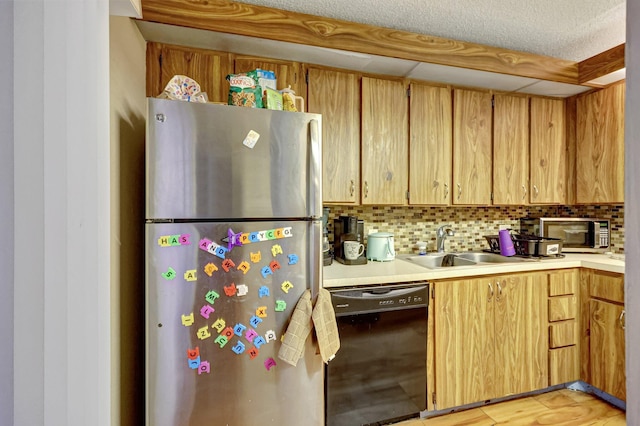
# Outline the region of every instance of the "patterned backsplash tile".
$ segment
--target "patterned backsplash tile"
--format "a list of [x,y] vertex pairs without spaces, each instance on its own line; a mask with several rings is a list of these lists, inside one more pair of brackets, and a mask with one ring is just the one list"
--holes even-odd
[[519,218],[527,216],[574,217],[597,217],[611,220],[611,251],[624,253],[624,205],[559,206],[473,207],[432,207],[386,206],[327,206],[330,210],[329,237],[333,242],[333,220],[342,215],[352,215],[364,220],[365,235],[372,232],[393,232],[396,252],[402,254],[414,253],[416,241],[426,241],[428,251],[435,251],[436,231],[440,226],[448,225],[456,234],[445,240],[445,251],[475,251],[489,248],[483,235],[497,235],[501,225],[519,231]]

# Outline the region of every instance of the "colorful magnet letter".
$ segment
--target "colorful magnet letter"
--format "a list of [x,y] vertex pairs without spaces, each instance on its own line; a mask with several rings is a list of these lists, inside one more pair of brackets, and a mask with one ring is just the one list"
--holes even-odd
[[199,347],[196,346],[194,349],[187,349],[187,357],[190,359],[195,359],[199,357],[200,356]]
[[224,286],[224,292],[227,296],[231,297],[236,295],[237,290],[234,282],[229,286]]
[[282,312],[286,310],[286,301],[282,300],[276,300],[275,309],[276,312]]
[[200,310],[200,313],[203,318],[208,319],[209,319],[211,313],[215,312],[215,310],[212,306],[208,305],[204,305]]
[[241,238],[242,237],[242,233],[234,233],[234,232],[230,227],[228,230],[228,243],[227,247],[228,251],[231,251],[234,247],[238,246],[239,247],[243,245]]
[[202,238],[199,243],[199,248],[222,259],[225,259],[226,252],[228,251],[226,248],[219,245],[206,238]]
[[214,340],[214,343],[218,344],[220,348],[224,348],[224,347],[228,342],[228,338],[225,336],[221,334]]
[[271,251],[274,258],[277,254],[283,254],[282,248],[280,245],[276,244],[272,246]]
[[216,299],[217,299],[221,296],[218,293],[213,290],[211,290],[207,292],[205,296],[205,300],[211,304],[214,304]]
[[234,326],[234,332],[236,336],[242,337],[242,335],[247,328],[247,327],[240,323],[239,323]]
[[209,338],[211,335],[208,329],[208,326],[204,326],[206,327],[201,327],[197,332],[197,337],[201,340],[203,340]]
[[284,281],[281,286],[282,291],[286,293],[288,293],[290,289],[294,287],[292,283],[288,281]]
[[194,315],[195,314],[191,313],[188,315],[182,315],[182,324],[185,326],[191,326],[194,322]]
[[204,272],[210,277],[212,276],[214,272],[218,271],[218,270],[217,266],[212,263],[207,263],[204,268]]
[[239,270],[244,274],[246,274],[250,269],[250,264],[246,261],[242,261],[238,267],[236,268]]
[[290,265],[294,265],[298,263],[299,259],[297,255],[295,254],[289,254],[288,257],[288,264]]
[[224,272],[228,272],[237,265],[230,259],[225,259],[222,263],[222,268],[226,271]]
[[254,339],[253,344],[254,344],[256,348],[260,348],[262,345],[266,343],[266,340],[261,336],[259,336]]
[[173,268],[169,267],[167,271],[162,273],[161,275],[167,280],[173,280],[176,276],[177,275],[175,270]]
[[237,296],[244,296],[247,294],[248,294],[249,289],[247,285],[243,284],[241,284],[237,286]]
[[270,291],[269,287],[265,286],[261,286],[259,289],[259,297],[261,298],[270,296]]
[[277,337],[275,331],[273,330],[268,330],[265,334],[266,342],[275,341]]
[[197,280],[196,271],[194,268],[193,270],[189,270],[184,273],[184,279],[189,282],[192,282]]
[[258,326],[263,320],[259,317],[255,315],[251,317],[250,322],[250,323],[254,328]]
[[183,234],[181,235],[177,235],[163,236],[159,237],[158,241],[158,245],[162,247],[166,247],[184,245],[190,245],[190,234]]
[[200,365],[200,357],[195,358],[197,359],[188,359],[188,362],[189,368],[194,369],[198,369]]
[[222,332],[221,334],[225,336],[228,339],[232,338],[234,334],[234,331],[232,327],[226,327]]
[[266,279],[268,275],[272,275],[273,273],[273,272],[269,266],[266,266],[261,269],[261,273],[263,277],[264,278]]
[[211,327],[215,329],[220,334],[225,327],[226,323],[224,319],[220,318],[218,319],[217,319]]
[[251,252],[250,254],[250,258],[252,263],[257,263],[261,261],[261,252],[259,251],[256,253]]
[[270,357],[264,361],[264,365],[267,370],[270,371],[271,368],[276,366],[276,363],[274,359]]
[[281,265],[280,264],[277,260],[273,260],[270,264],[269,266],[272,271],[274,272],[277,270],[281,269]]
[[267,307],[265,306],[261,306],[256,309],[256,315],[261,318],[266,318],[267,316]]
[[250,130],[247,135],[243,141],[243,145],[251,149],[253,149],[258,140],[260,136],[259,133],[255,132],[254,130]]
[[240,341],[237,341],[235,345],[232,347],[232,351],[238,355],[244,352],[246,348],[244,344]]
[[248,352],[250,359],[254,359],[258,356],[259,352],[258,349],[254,348],[251,348]]
[[245,338],[250,342],[253,342],[253,339],[258,336],[258,333],[254,330],[249,328],[245,334]]
[[198,375],[200,375],[204,373],[210,373],[210,365],[208,361],[203,361],[200,364],[199,368],[198,366]]

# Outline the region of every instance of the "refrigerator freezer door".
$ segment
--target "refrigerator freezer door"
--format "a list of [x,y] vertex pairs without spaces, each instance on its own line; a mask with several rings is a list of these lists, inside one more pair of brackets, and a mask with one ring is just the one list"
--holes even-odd
[[[321,278],[321,223],[317,221],[259,222],[146,224],[147,336],[147,426],[227,425],[231,426],[298,425],[322,426],[324,422],[323,365],[310,335],[304,355],[295,368],[278,359],[280,341],[296,303],[305,289],[313,287],[317,291]],[[233,243],[244,243],[228,249],[229,234]]]
[[313,218],[321,218],[321,115],[186,102],[148,98],[147,148],[147,190],[146,219],[152,219]]

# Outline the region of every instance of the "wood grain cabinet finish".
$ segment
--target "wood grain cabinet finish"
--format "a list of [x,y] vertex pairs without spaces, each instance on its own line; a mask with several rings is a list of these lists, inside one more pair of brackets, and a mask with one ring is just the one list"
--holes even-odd
[[232,54],[225,52],[219,52],[208,50],[150,42],[148,42],[146,56],[147,73],[146,84],[146,97],[156,97],[161,93],[174,75],[185,75],[195,80],[200,86],[202,92],[206,92],[210,102],[222,102],[227,103],[228,97],[228,85],[225,79],[228,74],[233,73],[233,67]]
[[405,83],[401,81],[362,77],[362,130],[361,153],[362,186],[361,203],[365,205],[407,205],[408,175],[408,104],[407,89]]
[[548,386],[548,355],[546,302],[546,273],[532,273],[474,279],[435,282],[434,312],[435,358],[435,396],[437,409],[443,409],[499,397],[527,392]]
[[425,204],[430,205],[451,205],[452,156],[452,96],[450,88],[431,86],[412,82],[410,92],[410,116],[409,179],[409,203],[413,205]]
[[453,204],[460,205],[490,205],[492,188],[492,95],[486,92],[458,89],[454,89],[453,148]]
[[566,161],[566,118],[564,100],[532,97],[530,103],[530,176],[529,199],[531,204],[564,204],[566,197],[566,172],[567,168]]
[[528,205],[529,175],[529,98],[521,97],[494,94],[493,125],[493,205]]
[[576,203],[624,203],[624,109],[625,83],[620,83],[592,93],[579,97],[577,101],[577,135],[576,166]]
[[307,72],[308,76],[308,91],[307,100],[308,112],[319,113],[323,116],[322,135],[323,203],[358,204],[360,200],[360,83],[358,74],[313,68],[309,68]]

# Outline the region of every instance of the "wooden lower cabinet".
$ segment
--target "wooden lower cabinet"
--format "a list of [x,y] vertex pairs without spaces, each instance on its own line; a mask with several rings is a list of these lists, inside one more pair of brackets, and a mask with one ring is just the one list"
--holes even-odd
[[547,292],[547,273],[525,273],[521,274],[435,282],[433,303],[434,323],[435,393],[432,397],[435,409],[443,409],[548,387]]

